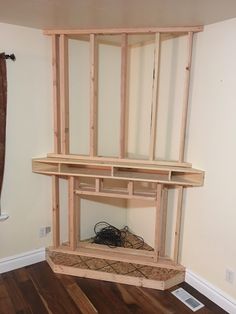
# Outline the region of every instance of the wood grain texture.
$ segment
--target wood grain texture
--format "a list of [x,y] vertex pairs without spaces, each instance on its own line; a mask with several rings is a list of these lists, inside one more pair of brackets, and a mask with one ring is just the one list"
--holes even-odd
[[[74,277],[63,275],[55,275],[46,262],[41,262],[27,267],[0,275],[0,314],[28,314],[26,313],[40,314],[48,313],[53,314],[75,314],[86,313],[92,314],[96,313],[103,314],[127,314],[131,313],[140,314],[186,314],[194,312],[189,309],[170,293],[175,287],[166,291],[159,291],[151,289],[135,287],[127,285]],[[185,283],[180,285],[200,301],[205,304],[204,308],[198,311],[198,314],[222,314],[226,312],[217,306],[193,288]]]

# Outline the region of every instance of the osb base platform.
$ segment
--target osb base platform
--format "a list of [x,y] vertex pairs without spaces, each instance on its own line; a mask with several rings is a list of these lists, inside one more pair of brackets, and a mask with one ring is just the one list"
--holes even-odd
[[47,249],[47,260],[53,271],[56,273],[71,275],[82,277],[102,280],[127,284],[163,290],[167,289],[184,281],[185,272],[180,270],[176,270],[159,267],[148,266],[132,263],[104,259],[66,253],[59,253],[52,250],[54,249]]

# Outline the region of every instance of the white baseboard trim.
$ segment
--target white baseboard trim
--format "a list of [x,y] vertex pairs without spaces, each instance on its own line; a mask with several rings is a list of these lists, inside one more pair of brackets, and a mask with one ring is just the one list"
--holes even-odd
[[185,281],[192,286],[197,290],[226,311],[231,314],[235,314],[236,312],[236,300],[231,297],[205,280],[195,273],[188,269],[186,269],[186,272]]
[[45,248],[41,248],[39,249],[33,250],[31,251],[16,255],[0,259],[0,274],[23,267],[39,262],[44,261],[45,259]]

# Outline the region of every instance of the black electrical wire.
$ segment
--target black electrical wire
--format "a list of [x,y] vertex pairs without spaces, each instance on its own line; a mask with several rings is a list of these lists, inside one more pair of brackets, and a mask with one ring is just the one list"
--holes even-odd
[[[129,242],[129,247],[133,248],[135,246],[131,242],[127,240],[127,236],[129,231],[127,225],[124,229],[120,230],[114,226],[104,221],[99,221],[101,222],[96,223],[94,227],[94,230],[95,236],[93,239],[93,243],[106,245],[112,248],[117,247],[125,247],[125,243]],[[144,242],[143,238],[132,234],[132,236],[136,237],[139,242],[141,243],[138,249],[143,247]],[[135,248],[137,249],[136,245]]]

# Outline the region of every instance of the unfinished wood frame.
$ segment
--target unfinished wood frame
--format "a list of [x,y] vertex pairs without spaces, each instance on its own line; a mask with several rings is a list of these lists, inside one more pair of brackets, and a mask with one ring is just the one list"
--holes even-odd
[[[193,168],[191,164],[187,163],[184,159],[185,142],[187,123],[189,90],[193,40],[194,33],[204,30],[200,25],[196,27],[158,28],[120,29],[66,30],[48,30],[43,33],[52,36],[53,99],[54,117],[54,152],[46,157],[33,160],[33,172],[52,176],[52,211],[53,247],[55,251],[114,260],[139,263],[143,265],[157,266],[157,265],[175,269],[184,269],[178,263],[183,193],[184,187],[201,186],[204,180],[204,172]],[[138,250],[123,248],[112,249],[104,246],[88,243],[80,240],[80,199],[84,196],[90,196],[145,200],[154,201],[156,210],[154,244],[153,251]],[[160,62],[161,38],[162,34],[174,36],[187,35],[187,58],[185,68],[185,79],[183,89],[183,101],[178,160],[155,160],[155,153],[158,148],[157,138],[158,102],[158,91],[160,78]],[[128,158],[127,144],[128,132],[128,105],[127,98],[129,82],[128,61],[129,35],[150,34],[155,35],[154,48],[154,53],[150,123],[150,131],[148,155],[146,160]],[[98,156],[98,51],[99,35],[121,35],[121,58],[120,111],[119,123],[120,127],[118,157]],[[88,156],[70,154],[69,88],[68,49],[68,39],[81,35],[88,35],[90,51],[90,76],[89,152]],[[178,197],[174,235],[174,251],[172,258],[167,258],[165,252],[167,213],[168,189],[178,187]],[[59,177],[68,179],[68,245],[61,245],[60,237]],[[105,180],[121,181],[127,185],[113,188],[106,186]],[[152,189],[146,190],[138,190],[137,186],[141,181],[151,185]],[[88,185],[83,178],[94,178],[94,185]]]
[[69,154],[69,84],[68,53],[68,39],[66,35],[62,34],[59,39],[59,49],[60,53],[59,58],[60,61],[59,66],[60,80],[59,78],[60,94],[60,102],[59,107],[60,105],[61,123],[61,152],[65,154]]
[[98,128],[97,130],[98,118],[98,47],[96,35],[92,34],[90,34],[90,156],[93,157],[97,155],[97,138]]
[[152,95],[151,112],[150,133],[149,155],[149,157],[150,161],[155,159],[156,136],[157,120],[158,102],[157,104],[158,95],[158,91],[159,73],[160,43],[160,33],[157,33],[155,36],[154,60],[153,76]]
[[68,40],[70,36],[89,35],[90,47],[90,116],[89,127],[90,131],[89,142],[89,157],[97,157],[98,147],[98,48],[98,35],[121,35],[121,75],[120,98],[120,124],[119,147],[119,154],[116,158],[123,159],[127,159],[127,139],[128,135],[127,114],[127,88],[129,84],[128,79],[128,46],[129,35],[140,34],[148,35],[152,34],[155,36],[154,51],[154,63],[153,68],[152,91],[150,126],[150,131],[148,159],[155,162],[155,151],[158,144],[156,140],[157,134],[158,98],[158,88],[160,77],[159,63],[160,57],[160,38],[162,34],[180,35],[187,34],[188,38],[187,48],[188,52],[185,68],[185,79],[183,91],[183,97],[182,120],[180,130],[179,157],[175,162],[180,164],[184,163],[184,155],[187,120],[191,62],[192,54],[193,36],[195,32],[203,31],[202,27],[197,26],[195,27],[157,28],[123,29],[67,30],[57,30],[59,31],[50,30],[43,32],[48,35],[52,35],[53,47],[53,64],[54,70],[53,75],[54,97],[54,136],[57,138],[55,150],[58,148],[58,152],[66,155],[70,155],[69,138],[69,90],[68,67]]

